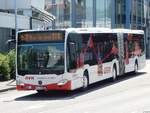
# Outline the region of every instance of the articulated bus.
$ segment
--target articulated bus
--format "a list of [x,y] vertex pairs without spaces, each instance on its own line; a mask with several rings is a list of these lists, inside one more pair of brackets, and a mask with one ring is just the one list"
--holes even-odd
[[89,85],[105,79],[111,78],[114,81],[117,77],[129,72],[136,72],[144,67],[146,63],[145,53],[144,34],[142,30],[114,29],[100,28],[67,28],[69,29],[58,30],[36,31],[22,31],[18,33],[17,43],[16,74],[16,86],[17,90],[37,90],[38,92],[42,92],[50,90],[74,90],[80,88],[86,89]]

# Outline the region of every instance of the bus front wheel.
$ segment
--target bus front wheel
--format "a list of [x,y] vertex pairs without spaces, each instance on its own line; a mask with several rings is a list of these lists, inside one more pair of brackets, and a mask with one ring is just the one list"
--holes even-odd
[[114,66],[112,72],[112,80],[115,81],[117,77],[117,71],[116,66]]

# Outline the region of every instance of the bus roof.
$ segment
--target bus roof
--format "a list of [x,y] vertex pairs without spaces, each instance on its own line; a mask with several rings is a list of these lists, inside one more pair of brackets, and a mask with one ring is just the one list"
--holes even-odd
[[59,29],[45,30],[23,30],[18,32],[18,33],[31,32],[42,32],[55,31],[65,31],[69,33],[112,33],[112,30],[108,28],[69,28],[65,29]]
[[138,34],[144,34],[144,31],[142,30],[137,30],[125,29],[112,29],[112,32],[115,33],[130,33],[135,34],[133,33]]
[[144,31],[142,30],[138,30],[124,29],[117,29],[103,28],[69,28],[65,29],[61,29],[49,30],[23,30],[18,32],[18,33],[31,32],[42,32],[57,31],[65,31],[69,33],[131,33],[140,34],[144,34]]
[[73,32],[76,33],[112,33],[112,30],[108,28],[69,28],[65,30],[68,31],[66,32],[73,33]]
[[65,29],[57,29],[53,30],[24,30],[18,31],[18,33],[22,33],[31,32],[42,32],[55,31],[65,31]]
[[73,32],[78,33],[130,33],[135,34],[133,33],[138,34],[144,34],[144,31],[142,30],[138,30],[124,29],[117,29],[103,28],[69,28],[65,30],[69,32],[69,33]]

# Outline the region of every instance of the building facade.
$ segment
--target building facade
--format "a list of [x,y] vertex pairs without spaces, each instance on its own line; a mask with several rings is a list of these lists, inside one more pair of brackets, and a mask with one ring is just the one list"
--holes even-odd
[[[44,12],[45,0],[8,0],[0,0],[0,52],[5,52],[9,50],[11,46],[8,42],[8,40],[13,39],[15,39],[16,29],[17,27],[17,30],[32,29],[41,29],[45,28],[46,25],[54,19],[54,17],[47,12],[45,10]],[[15,16],[15,12],[16,10],[17,14]]]
[[149,31],[150,31],[149,27],[149,23],[150,15],[149,17],[150,4],[150,0],[46,0],[45,10],[46,10],[56,16],[56,21],[50,26],[48,27],[53,28],[58,28],[79,27],[97,27],[118,28],[136,29],[140,29],[144,30],[146,35],[145,36],[147,52],[147,57],[150,57],[150,35]]
[[150,58],[150,0],[145,0],[144,6],[144,10],[145,10],[144,14],[145,20],[144,18],[145,22],[144,28],[145,34],[145,38],[146,36],[145,40],[146,44],[146,48],[147,58]]
[[56,16],[55,27],[57,28],[74,27],[111,27],[111,7],[112,9],[111,1],[113,0],[46,0],[46,4],[45,9],[46,10]]

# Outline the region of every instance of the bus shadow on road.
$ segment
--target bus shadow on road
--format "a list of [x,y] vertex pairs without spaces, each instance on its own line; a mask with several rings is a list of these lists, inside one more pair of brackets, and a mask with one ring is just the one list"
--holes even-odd
[[113,82],[109,79],[98,82],[89,86],[87,90],[83,91],[80,89],[73,91],[50,91],[43,94],[34,93],[29,95],[24,96],[16,98],[15,101],[37,101],[46,100],[44,101],[49,100],[67,100],[76,98],[76,97],[84,95],[95,91],[101,89],[105,88],[118,83],[131,79],[137,77],[141,76],[147,73],[145,72],[139,72],[135,74],[131,73],[126,74],[117,78],[117,80],[113,81]]

